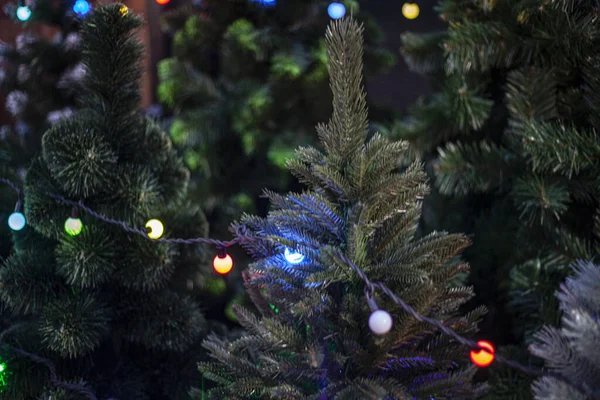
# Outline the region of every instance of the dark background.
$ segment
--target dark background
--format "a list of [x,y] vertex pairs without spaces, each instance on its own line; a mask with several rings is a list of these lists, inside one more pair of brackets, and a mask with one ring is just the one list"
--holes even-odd
[[374,16],[386,35],[385,47],[398,56],[398,62],[395,68],[385,75],[373,79],[368,82],[367,89],[370,99],[377,105],[391,107],[395,110],[402,113],[420,96],[429,92],[429,88],[425,80],[418,75],[409,71],[399,52],[401,45],[400,35],[405,31],[420,32],[434,31],[444,28],[443,23],[433,9],[437,0],[412,0],[420,6],[420,16],[412,21],[404,18],[402,14],[402,7],[405,2],[401,0],[367,0],[360,2],[361,9],[369,12]]

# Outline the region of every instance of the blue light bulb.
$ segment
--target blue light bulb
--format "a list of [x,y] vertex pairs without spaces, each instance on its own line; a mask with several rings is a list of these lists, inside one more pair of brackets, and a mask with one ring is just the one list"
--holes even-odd
[[32,13],[31,9],[27,6],[19,6],[16,11],[16,15],[19,20],[23,22],[27,21],[30,17]]
[[328,7],[328,12],[329,16],[333,19],[339,19],[341,18],[345,15],[346,11],[344,4],[337,2],[332,2]]
[[264,6],[271,7],[269,6],[273,6],[276,4],[276,0],[252,0],[255,2],[259,3]]
[[75,4],[73,6],[73,10],[77,15],[82,16],[86,15],[90,10],[90,4],[85,0],[76,0]]
[[289,263],[292,264],[297,264],[301,263],[304,259],[305,258],[302,254],[295,252],[290,251],[287,247],[284,252],[284,256]]
[[23,214],[19,212],[14,212],[9,216],[8,220],[8,224],[11,229],[15,231],[19,231],[24,228],[25,224],[26,224],[26,220]]

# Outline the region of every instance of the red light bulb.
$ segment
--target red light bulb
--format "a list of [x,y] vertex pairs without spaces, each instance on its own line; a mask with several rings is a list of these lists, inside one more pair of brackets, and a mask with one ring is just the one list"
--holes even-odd
[[495,357],[495,350],[493,346],[490,342],[484,341],[478,341],[477,344],[482,348],[475,350],[471,350],[470,354],[470,358],[473,364],[480,368],[488,367],[493,361]]

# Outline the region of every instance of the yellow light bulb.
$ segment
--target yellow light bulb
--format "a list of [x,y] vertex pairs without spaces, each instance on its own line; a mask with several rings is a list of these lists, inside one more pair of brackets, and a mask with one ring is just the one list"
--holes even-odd
[[228,273],[232,270],[233,266],[233,261],[231,257],[227,254],[223,257],[219,257],[219,255],[216,256],[213,261],[213,266],[215,271],[219,274],[224,275]]
[[147,234],[149,238],[154,239],[158,239],[163,235],[164,231],[164,227],[162,223],[162,222],[157,219],[151,219],[146,223],[145,227],[149,229],[150,230]]
[[402,7],[402,13],[404,17],[411,20],[416,18],[419,16],[420,10],[419,6],[415,3],[404,3]]
[[124,5],[120,7],[119,10],[122,16],[123,17],[127,15],[129,11],[127,6]]

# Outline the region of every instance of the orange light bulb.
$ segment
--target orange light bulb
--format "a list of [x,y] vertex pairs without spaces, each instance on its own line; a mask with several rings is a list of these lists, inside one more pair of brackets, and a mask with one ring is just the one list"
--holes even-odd
[[214,258],[213,263],[214,270],[218,273],[222,275],[224,275],[228,273],[232,270],[233,266],[233,261],[231,257],[227,254],[223,257],[219,257],[219,255],[218,255]]
[[488,367],[493,361],[495,357],[495,350],[492,344],[486,341],[478,341],[477,345],[481,347],[481,349],[471,350],[470,354],[470,358],[473,364],[480,368]]
[[156,0],[156,3],[160,5],[164,5],[169,3],[171,1],[169,0]]

